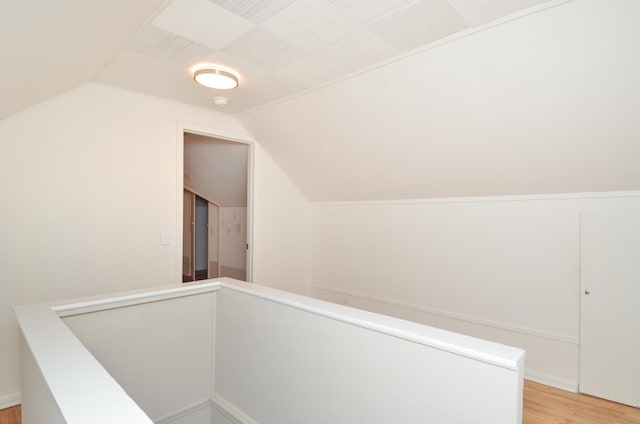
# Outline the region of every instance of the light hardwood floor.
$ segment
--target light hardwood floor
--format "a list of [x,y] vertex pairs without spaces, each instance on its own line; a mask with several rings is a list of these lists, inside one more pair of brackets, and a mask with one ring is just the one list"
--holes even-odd
[[[640,409],[627,406],[585,395],[572,393],[529,381],[525,381],[523,420],[523,424],[640,424]],[[0,424],[21,424],[21,418],[20,407],[18,406],[0,411]]]
[[523,424],[640,424],[640,409],[631,407],[586,395],[568,392],[533,382],[525,381],[523,419]]
[[0,424],[21,424],[21,410],[20,406],[0,410]]

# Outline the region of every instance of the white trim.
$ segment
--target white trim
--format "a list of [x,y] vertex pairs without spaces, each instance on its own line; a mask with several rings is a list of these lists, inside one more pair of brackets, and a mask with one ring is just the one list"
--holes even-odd
[[21,402],[21,393],[19,392],[14,392],[16,393],[12,393],[0,396],[0,409],[3,409],[15,406],[20,404]]
[[405,320],[312,298],[305,296],[238,281],[224,277],[220,279],[221,287],[226,288],[314,314],[391,336],[397,337],[437,349],[511,370],[517,371],[524,354],[524,350],[481,339]]
[[259,424],[254,420],[233,404],[223,397],[214,393],[211,398],[191,404],[175,412],[170,413],[158,418],[154,419],[154,424],[170,424],[177,420],[188,416],[205,408],[214,409],[234,424]]
[[249,147],[248,151],[247,164],[247,222],[246,235],[248,247],[246,250],[246,265],[245,263],[246,273],[245,277],[248,282],[253,282],[253,237],[254,207],[254,191],[255,159],[255,143],[252,143]]
[[214,393],[210,399],[210,403],[211,407],[215,409],[235,424],[257,424],[259,423],[246,414],[232,403],[223,397],[219,395]]
[[533,370],[525,370],[525,379],[542,384],[554,387],[563,390],[575,393],[578,393],[578,382],[576,381],[561,378],[548,374]]
[[[222,223],[222,209],[219,205],[216,210],[217,233],[216,242],[217,247],[216,264],[216,278],[221,276],[221,248],[222,230],[223,232]],[[246,263],[245,266],[246,268]]]
[[194,403],[178,410],[178,411],[167,414],[159,418],[154,418],[154,424],[169,424],[173,422],[178,419],[185,417],[205,408],[210,408],[211,404],[209,399],[207,399],[202,401]]
[[519,195],[508,195],[486,196],[464,197],[425,198],[413,199],[400,199],[378,200],[352,201],[341,201],[311,202],[311,206],[351,206],[392,205],[431,204],[448,203],[467,203],[500,202],[535,201],[560,200],[575,200],[601,198],[617,198],[640,197],[640,191],[614,191],[610,192],[561,193],[557,194]]
[[597,192],[593,192],[583,193],[583,198],[587,199],[592,198],[621,198],[636,197],[640,197],[640,191],[636,190],[630,190],[628,191],[617,191]]
[[219,288],[219,284],[191,284],[173,288],[129,294],[108,298],[99,298],[92,300],[81,301],[76,303],[53,306],[50,309],[60,317],[65,317],[103,310],[113,309],[138,304],[154,302],[169,299],[188,296],[217,291]]
[[345,299],[346,305],[350,305],[349,298],[355,298],[387,305],[406,310],[416,311],[428,314],[466,322],[486,327],[496,328],[501,330],[533,336],[546,339],[575,345],[579,345],[579,338],[571,336],[554,333],[542,330],[534,329],[465,315],[408,303],[349,291],[326,286],[311,284],[310,288],[314,290],[319,290],[340,295]]
[[249,134],[232,131],[224,130],[214,127],[203,125],[198,123],[182,121],[177,121],[178,125],[182,130],[182,132],[186,132],[194,134],[225,139],[226,140],[248,144],[254,144],[255,140]]
[[176,128],[176,158],[177,163],[176,168],[176,190],[177,194],[175,199],[176,203],[175,243],[175,274],[174,281],[178,284],[182,284],[183,266],[183,254],[184,212],[184,123],[178,122]]
[[457,197],[428,198],[408,199],[371,200],[369,201],[339,201],[317,202],[311,202],[312,206],[345,206],[360,205],[364,206],[375,205],[398,205],[456,203],[471,203],[494,202],[530,201],[553,200],[568,200],[581,199],[581,194],[548,194],[546,195],[515,195],[493,196]]
[[177,284],[182,284],[182,268],[183,254],[182,250],[183,240],[183,203],[182,199],[184,187],[184,132],[226,140],[248,145],[247,172],[247,242],[249,246],[247,250],[246,271],[247,281],[252,281],[253,271],[253,203],[254,199],[253,176],[255,140],[248,134],[233,132],[189,122],[177,121],[176,130],[176,194],[176,227],[175,280]]

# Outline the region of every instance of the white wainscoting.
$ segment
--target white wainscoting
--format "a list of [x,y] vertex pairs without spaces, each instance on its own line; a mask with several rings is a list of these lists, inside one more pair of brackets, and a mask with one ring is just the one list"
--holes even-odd
[[[548,355],[550,351],[555,355],[564,355],[562,362],[570,361],[577,352],[579,345],[578,338],[522,327],[477,318],[384,298],[380,298],[360,293],[355,293],[325,286],[312,285],[311,290],[311,296],[328,301],[416,322],[482,338],[496,342],[519,347],[527,351],[527,359],[524,378],[570,391],[577,392],[577,383],[572,380],[559,378],[555,375],[548,374],[537,370],[538,365],[532,358]],[[530,353],[537,352],[536,356]]]
[[526,378],[571,391],[577,391],[579,376],[581,229],[582,215],[587,212],[637,210],[640,206],[640,191],[623,192],[558,194],[533,196],[510,196],[359,202],[330,202],[313,204],[311,218],[311,295],[318,298],[390,315],[522,348],[527,352]]

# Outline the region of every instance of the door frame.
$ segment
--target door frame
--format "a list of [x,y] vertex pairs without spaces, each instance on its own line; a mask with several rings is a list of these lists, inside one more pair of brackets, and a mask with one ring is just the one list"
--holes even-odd
[[243,144],[247,146],[247,239],[246,274],[247,282],[253,282],[253,224],[254,210],[253,206],[254,194],[254,158],[255,140],[245,134],[240,134],[198,124],[178,121],[176,131],[176,201],[177,205],[176,212],[176,231],[175,274],[174,281],[182,285],[182,270],[183,220],[183,207],[184,173],[184,132]]

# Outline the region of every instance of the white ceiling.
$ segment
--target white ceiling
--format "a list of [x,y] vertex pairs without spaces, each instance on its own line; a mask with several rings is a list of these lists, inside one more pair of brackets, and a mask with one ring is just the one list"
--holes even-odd
[[243,114],[238,118],[312,201],[346,201],[527,194],[640,190],[640,0],[576,0],[425,50],[351,78],[267,107]]
[[241,87],[225,93],[231,100],[224,112],[235,115],[311,201],[363,200],[622,190],[640,189],[640,49],[639,0],[368,0],[82,0],[3,0],[0,4],[0,119],[84,82],[98,81],[215,110],[211,97],[221,93],[197,86],[192,79],[191,66],[205,62],[219,63],[238,71]]
[[184,140],[184,186],[208,200],[213,202],[223,207],[247,207],[247,175],[248,147],[244,144],[193,134],[185,133]]
[[[96,77],[100,81],[206,107],[212,107],[212,96],[223,95],[230,98],[227,113],[238,113],[320,85],[428,43],[528,7],[546,2],[542,0],[277,0],[266,1],[245,0],[174,0],[158,13]],[[240,77],[240,87],[231,91],[204,89],[195,85],[191,79],[191,68],[198,63],[221,64],[236,71]]]
[[0,8],[0,119],[95,78],[96,74],[119,52],[131,37],[162,4],[163,0],[82,0],[1,0]]
[[[0,52],[0,87],[5,98],[0,110],[1,118],[86,81],[99,81],[199,106],[214,108],[212,97],[222,94],[231,100],[225,112],[238,113],[326,83],[431,42],[517,11],[543,3],[547,0],[261,0],[109,0],[3,0],[0,4]],[[191,68],[198,63],[223,64],[239,73],[241,86],[235,90],[222,92],[197,86],[192,80]]]

